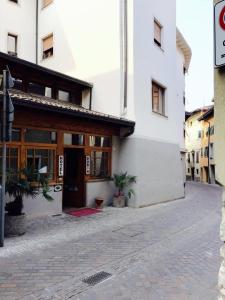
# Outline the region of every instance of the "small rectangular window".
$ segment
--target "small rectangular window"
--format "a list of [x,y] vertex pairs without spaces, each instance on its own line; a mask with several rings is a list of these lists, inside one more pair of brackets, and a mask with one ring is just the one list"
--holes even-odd
[[8,54],[12,56],[17,56],[17,36],[12,34],[8,34],[7,49]]
[[160,48],[162,44],[162,27],[159,23],[158,21],[154,20],[154,41]]
[[110,137],[96,136],[90,136],[89,139],[89,145],[92,147],[111,147],[111,139]]
[[64,145],[72,145],[83,146],[84,144],[84,135],[82,134],[76,134],[64,133]]
[[105,178],[110,176],[109,165],[110,157],[110,153],[108,152],[96,151],[92,151],[91,154],[91,175],[92,177]]
[[158,113],[162,115],[165,115],[165,89],[154,82],[152,82],[152,111]]
[[25,142],[36,143],[52,144],[56,144],[57,142],[57,136],[56,132],[52,131],[38,130],[30,129],[26,129],[25,136]]
[[42,40],[43,44],[43,59],[45,59],[49,57],[53,56],[53,34],[52,34],[48,36]]
[[60,90],[58,92],[58,100],[66,101],[66,102],[70,101],[70,93],[66,91]]
[[43,0],[42,6],[43,8],[49,5],[54,1],[52,0]]

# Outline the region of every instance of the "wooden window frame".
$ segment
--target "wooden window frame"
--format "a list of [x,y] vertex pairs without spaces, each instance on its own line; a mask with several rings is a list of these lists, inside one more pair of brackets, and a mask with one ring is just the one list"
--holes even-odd
[[[98,134],[88,134],[86,135],[85,150],[85,155],[90,157],[91,159],[91,154],[93,151],[100,152],[107,152],[109,153],[108,164],[109,176],[107,177],[92,176],[90,173],[90,175],[86,175],[86,180],[88,181],[92,181],[101,180],[99,181],[109,180],[110,177],[111,179],[112,171],[112,136],[108,135]],[[91,136],[95,136],[106,137],[110,138],[110,147],[96,147],[90,146],[89,142]]]
[[[161,85],[155,81],[153,79],[152,81],[152,112],[160,115],[166,117],[165,106],[166,92],[166,88]],[[158,90],[159,95],[158,97],[159,105],[158,103],[159,109],[159,110],[155,110],[154,107],[154,100],[155,96],[154,93],[154,88],[157,88]],[[162,99],[162,105],[161,103],[162,108],[160,112],[160,91],[161,91]]]

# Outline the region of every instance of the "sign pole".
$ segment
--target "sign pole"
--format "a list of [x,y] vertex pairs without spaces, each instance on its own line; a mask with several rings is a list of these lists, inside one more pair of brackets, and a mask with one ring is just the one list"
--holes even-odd
[[4,235],[5,215],[5,192],[6,172],[6,111],[7,91],[7,71],[3,69],[3,101],[2,120],[2,188],[1,192],[2,194],[0,200],[0,219],[1,217],[0,224],[0,247],[4,247]]

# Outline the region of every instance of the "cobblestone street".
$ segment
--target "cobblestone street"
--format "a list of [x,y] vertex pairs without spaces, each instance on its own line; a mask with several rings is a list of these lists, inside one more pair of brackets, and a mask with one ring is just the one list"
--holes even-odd
[[[219,232],[221,201],[221,189],[215,186],[187,183],[186,198],[175,201],[141,209],[127,208],[123,209],[107,208],[100,214],[82,218],[76,218],[66,215],[52,217],[47,220],[43,217],[37,222],[29,221],[28,233],[22,237],[6,239],[5,248],[0,249],[0,300],[33,299],[51,300],[58,299],[103,300],[107,299],[164,300],[176,299],[211,300],[217,299],[217,276],[220,264],[219,249],[221,244],[219,240]],[[93,286],[84,283],[82,279],[102,271],[113,275],[106,280]]]

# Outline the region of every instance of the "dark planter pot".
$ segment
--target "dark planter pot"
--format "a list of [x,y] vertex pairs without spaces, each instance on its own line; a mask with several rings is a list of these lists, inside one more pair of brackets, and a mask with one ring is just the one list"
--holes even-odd
[[11,216],[7,214],[5,216],[5,235],[6,237],[15,236],[19,236],[25,234],[26,230],[26,215],[24,214],[17,216]]
[[122,208],[125,207],[126,203],[126,198],[125,196],[121,196],[115,197],[114,195],[113,202],[113,206],[118,208]]
[[102,208],[103,206],[104,199],[99,197],[95,198],[96,209],[97,208]]

